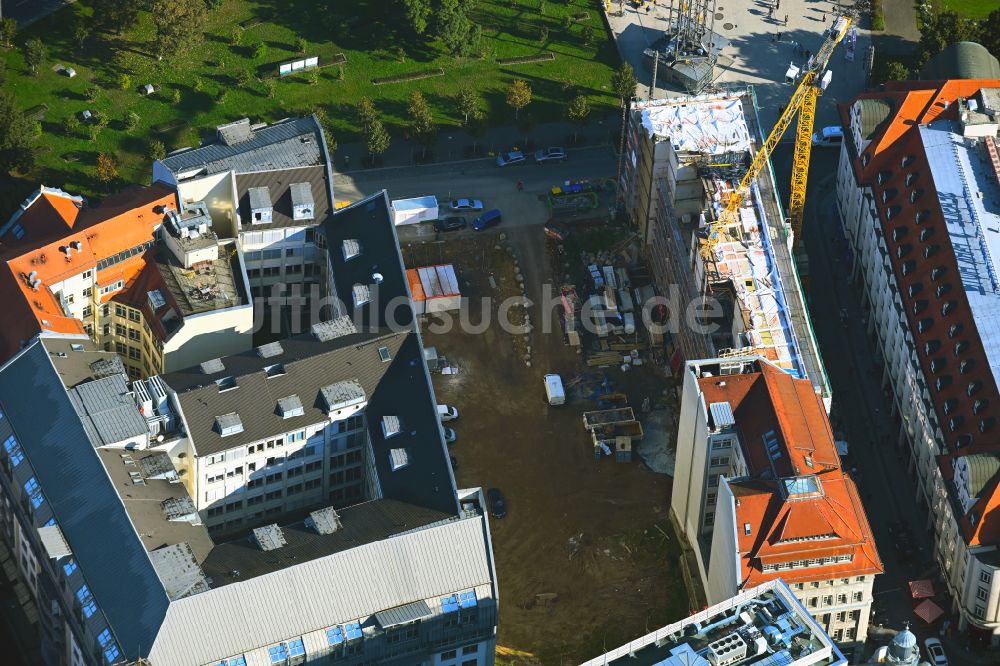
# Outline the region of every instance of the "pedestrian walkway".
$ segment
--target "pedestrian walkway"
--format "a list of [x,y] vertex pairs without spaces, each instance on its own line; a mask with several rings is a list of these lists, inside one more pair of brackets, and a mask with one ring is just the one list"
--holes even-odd
[[[423,146],[415,140],[393,135],[389,149],[377,160],[377,167],[384,168],[412,166],[419,164],[441,164],[476,158],[486,159],[494,157],[498,152],[507,151],[516,147],[526,151],[549,146],[572,147],[603,145],[618,146],[621,120],[615,111],[604,114],[592,114],[590,123],[585,127],[566,122],[540,123],[526,132],[515,125],[489,128],[481,137],[474,137],[461,128],[450,128],[440,131],[434,144],[428,147],[425,159]],[[352,142],[339,145],[334,156],[334,172],[345,173],[371,168],[368,164],[370,157],[364,142]],[[475,156],[471,152],[474,146],[478,151]]]

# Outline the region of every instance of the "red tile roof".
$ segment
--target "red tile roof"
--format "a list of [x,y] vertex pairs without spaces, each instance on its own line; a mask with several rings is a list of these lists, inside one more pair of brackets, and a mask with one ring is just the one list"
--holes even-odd
[[[0,331],[0,362],[4,362],[16,353],[26,341],[43,331],[66,333],[83,333],[82,323],[65,315],[48,287],[90,269],[96,270],[98,262],[153,240],[155,231],[162,221],[164,208],[177,208],[176,195],[166,187],[156,185],[149,188],[133,188],[106,200],[98,209],[85,206],[78,209],[68,198],[43,193],[16,220],[25,230],[25,236],[17,240],[7,233],[0,257],[0,305],[6,313],[15,313]],[[107,284],[120,279],[127,283],[140,273],[144,265],[144,257],[141,253],[98,272],[98,284]],[[31,273],[42,283],[37,291],[32,288],[28,278]]]
[[[736,526],[743,585],[754,585],[778,577],[794,582],[880,573],[883,569],[866,516],[853,481],[841,470],[833,433],[823,405],[808,379],[797,379],[768,363],[759,363],[759,372],[702,378],[698,379],[706,404],[728,401],[733,411],[743,453],[749,468],[749,477],[729,482],[736,499]],[[852,562],[765,572],[763,565],[835,556],[853,555]],[[776,454],[767,452],[766,436],[777,442]],[[785,483],[797,478],[804,487],[790,488]]]

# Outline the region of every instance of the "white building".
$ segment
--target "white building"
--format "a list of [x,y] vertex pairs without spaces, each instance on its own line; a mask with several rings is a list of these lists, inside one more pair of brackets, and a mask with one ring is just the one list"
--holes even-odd
[[838,208],[854,255],[853,276],[860,285],[868,316],[868,331],[882,355],[882,381],[892,398],[891,417],[899,425],[898,445],[908,452],[908,467],[915,480],[917,497],[934,532],[936,557],[949,590],[960,628],[982,633],[1000,645],[1000,531],[997,527],[998,483],[996,425],[1000,407],[996,378],[1000,363],[1000,284],[994,259],[1000,252],[1000,196],[997,121],[1000,110],[1000,81],[953,80],[890,85],[882,92],[865,93],[840,109],[846,131],[837,174]]
[[581,666],[637,666],[651,664],[658,666],[743,666],[753,664],[765,666],[846,666],[847,661],[837,646],[781,580],[777,579],[747,589],[704,610],[648,634],[586,662]]
[[836,642],[855,648],[866,640],[874,577],[883,571],[868,521],[853,482],[842,469],[822,400],[807,380],[797,379],[762,357],[735,357],[687,363],[683,378],[684,385],[678,422],[677,455],[671,505],[672,514],[695,552],[709,603],[721,601],[759,583],[781,577]]

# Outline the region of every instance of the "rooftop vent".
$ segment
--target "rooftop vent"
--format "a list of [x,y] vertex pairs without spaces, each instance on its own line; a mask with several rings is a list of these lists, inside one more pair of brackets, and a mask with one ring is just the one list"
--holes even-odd
[[370,289],[367,285],[359,284],[355,284],[352,288],[352,295],[354,306],[358,307],[370,301]]
[[315,206],[310,184],[305,182],[298,183],[292,183],[289,188],[292,205],[292,214],[293,220],[314,220]]
[[708,660],[715,666],[727,666],[743,660],[746,657],[748,648],[747,644],[740,635],[734,632],[727,635],[709,644]]
[[356,239],[345,239],[342,245],[343,255],[345,262],[361,255],[361,247],[360,242]]
[[242,422],[238,413],[234,412],[219,416],[216,416],[214,426],[216,431],[223,437],[225,437],[240,433],[244,430]]
[[365,391],[357,380],[348,380],[321,387],[320,392],[327,410],[328,414],[343,409],[361,404],[366,400]]
[[224,371],[225,367],[221,359],[217,358],[200,363],[200,368],[204,374],[213,374]]
[[166,299],[161,289],[155,289],[147,292],[148,301],[153,312],[155,312],[166,305]]
[[304,409],[301,401],[297,395],[292,395],[282,398],[277,401],[277,410],[279,415],[284,419],[304,415]]
[[389,453],[390,457],[390,463],[392,471],[397,471],[409,465],[408,451],[404,448],[397,448],[395,449],[391,449]]
[[254,529],[252,532],[253,539],[260,548],[264,551],[269,551],[278,549],[287,544],[281,529],[277,524],[270,524]]
[[319,534],[324,535],[331,534],[342,528],[342,523],[339,515],[333,507],[327,507],[313,512],[304,520],[305,524],[313,529]]
[[311,326],[311,332],[316,339],[322,342],[330,341],[351,334],[357,333],[357,329],[352,319],[346,315],[329,321],[320,322]]
[[266,187],[254,187],[248,189],[249,206],[250,210],[252,224],[266,224],[273,222],[273,207],[269,189]]
[[394,415],[387,415],[382,417],[382,428],[384,436],[387,439],[399,434],[401,431],[401,423],[399,417]]
[[268,343],[257,347],[257,355],[261,358],[269,358],[280,355],[284,352],[283,348],[280,342],[275,341],[275,342]]

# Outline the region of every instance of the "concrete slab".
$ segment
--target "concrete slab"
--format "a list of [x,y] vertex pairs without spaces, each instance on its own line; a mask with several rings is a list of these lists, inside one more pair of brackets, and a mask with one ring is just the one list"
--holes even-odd
[[[715,80],[718,85],[752,84],[756,92],[764,133],[770,131],[794,90],[793,84],[784,83],[784,75],[790,64],[804,65],[807,57],[796,53],[795,43],[814,54],[824,42],[824,32],[838,14],[838,4],[829,0],[777,0],[777,8],[773,10],[771,1],[755,0],[746,3],[733,0],[718,0],[714,26],[716,32],[732,42],[722,53]],[[624,4],[622,15],[617,16],[619,4],[612,2],[612,15],[608,19],[622,57],[633,66],[640,82],[636,96],[645,99],[683,95],[681,91],[658,86],[650,93],[651,69],[642,52],[668,28],[670,12],[661,0],[659,4],[640,9]],[[833,71],[833,81],[820,99],[816,120],[816,127],[839,124],[835,109],[836,103],[849,99],[864,89],[866,78],[865,55],[871,42],[869,31],[859,29],[854,62],[845,60],[846,49],[842,44],[835,52],[828,68]],[[784,140],[791,142],[791,129]]]

